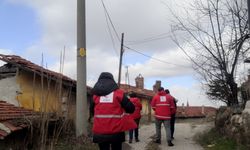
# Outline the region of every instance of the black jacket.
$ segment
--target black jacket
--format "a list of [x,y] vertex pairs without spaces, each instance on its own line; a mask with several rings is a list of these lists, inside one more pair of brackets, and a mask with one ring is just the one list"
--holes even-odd
[[[92,90],[92,94],[94,95],[103,96],[107,95],[115,90],[119,88],[113,78],[113,75],[107,72],[102,72],[97,82],[94,86]],[[125,133],[123,132],[119,132],[121,133],[111,134],[94,134],[93,137],[93,142],[97,143],[108,142],[121,142],[125,141]],[[135,109],[135,108],[132,102],[130,102],[130,101],[124,93],[121,103],[121,107],[125,110],[126,113],[133,113]],[[94,104],[93,99],[90,103],[90,111],[93,116],[94,114]]]

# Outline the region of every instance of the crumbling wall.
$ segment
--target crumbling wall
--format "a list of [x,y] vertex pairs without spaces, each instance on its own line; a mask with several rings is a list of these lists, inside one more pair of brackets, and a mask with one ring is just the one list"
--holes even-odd
[[244,110],[240,113],[234,109],[227,107],[223,107],[219,108],[217,115],[216,114],[215,126],[220,133],[234,139],[239,143],[247,146],[250,147],[250,101],[248,101]]
[[20,87],[16,82],[16,77],[15,76],[6,78],[0,80],[0,100],[6,101],[7,102],[16,106],[19,106],[19,104],[16,98],[20,91]]

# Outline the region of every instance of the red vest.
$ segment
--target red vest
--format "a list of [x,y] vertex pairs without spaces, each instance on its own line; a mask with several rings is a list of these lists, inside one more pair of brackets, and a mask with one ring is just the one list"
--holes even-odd
[[93,98],[95,104],[94,113],[94,117],[93,132],[97,134],[110,134],[117,133],[136,128],[137,126],[136,124],[131,117],[127,114],[126,115],[124,110],[121,106],[121,102],[123,98],[123,91],[119,89],[118,89],[105,96],[98,96],[94,95]]
[[130,101],[134,104],[135,108],[135,110],[133,114],[131,114],[131,115],[133,119],[137,119],[141,118],[141,114],[142,104],[141,104],[139,99],[134,97],[129,99],[131,100]]
[[172,104],[170,96],[169,96],[165,94],[163,93],[165,92],[161,92],[159,93],[153,97],[151,104],[152,107],[155,111],[155,117],[158,119],[164,120],[168,120],[171,119],[171,112],[170,107],[173,107]]
[[168,98],[172,100],[171,101],[173,104],[174,105],[170,107],[173,108],[171,110],[171,114],[176,114],[177,108],[176,104],[175,99],[172,95],[168,94],[166,95],[170,97]]

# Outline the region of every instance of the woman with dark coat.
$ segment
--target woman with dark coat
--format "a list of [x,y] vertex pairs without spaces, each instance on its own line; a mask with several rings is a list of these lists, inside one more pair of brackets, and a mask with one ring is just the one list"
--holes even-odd
[[92,128],[93,134],[93,142],[98,143],[100,150],[110,150],[110,146],[112,150],[122,150],[122,144],[125,140],[125,131],[136,128],[136,124],[131,117],[125,113],[133,113],[135,109],[134,105],[133,105],[125,95],[122,90],[120,90],[118,86],[114,80],[112,74],[107,72],[101,73],[97,82],[94,86],[92,90],[93,95],[93,100],[91,104],[91,110],[94,115],[93,130]]

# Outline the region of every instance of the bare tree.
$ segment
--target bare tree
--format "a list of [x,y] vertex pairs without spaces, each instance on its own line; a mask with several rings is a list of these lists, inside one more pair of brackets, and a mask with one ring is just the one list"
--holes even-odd
[[195,0],[191,8],[185,11],[185,18],[181,17],[172,11],[172,13],[176,20],[176,25],[173,26],[173,40],[189,58],[192,61],[194,69],[200,74],[204,82],[206,89],[206,94],[213,100],[218,100],[224,102],[229,106],[238,105],[236,75],[237,77],[237,68],[239,64],[242,64],[243,60],[247,55],[249,48],[249,43],[245,41],[249,39],[247,19],[247,0]]

